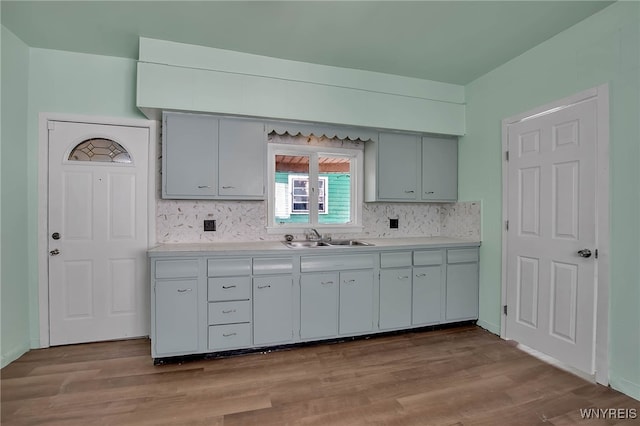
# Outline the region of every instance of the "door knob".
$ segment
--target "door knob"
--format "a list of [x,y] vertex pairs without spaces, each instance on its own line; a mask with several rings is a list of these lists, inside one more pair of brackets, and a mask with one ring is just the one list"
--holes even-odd
[[51,250],[50,253],[51,256],[59,255],[60,253],[59,249],[53,249],[55,250]]
[[57,240],[61,239],[60,238],[60,234],[58,232],[54,232],[52,235],[52,239]]
[[591,250],[587,249],[582,249],[577,252],[579,256],[586,258],[589,258],[592,254]]

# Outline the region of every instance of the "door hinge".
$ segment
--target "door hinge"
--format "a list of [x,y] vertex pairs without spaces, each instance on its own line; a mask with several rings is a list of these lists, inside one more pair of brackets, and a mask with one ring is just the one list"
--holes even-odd
[[509,151],[505,151],[505,160],[508,161],[509,161]]
[[506,220],[505,223],[505,230],[508,231],[509,229],[509,220]]
[[504,305],[503,308],[503,313],[506,317],[508,310],[507,305]]
[[595,249],[594,258],[597,259],[598,257],[598,249]]
[[55,122],[53,121],[48,121],[47,124],[47,129],[51,131],[54,130],[55,130]]

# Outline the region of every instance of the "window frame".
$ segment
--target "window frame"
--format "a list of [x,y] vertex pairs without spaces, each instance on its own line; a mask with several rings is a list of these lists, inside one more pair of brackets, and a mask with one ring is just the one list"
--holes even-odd
[[[364,166],[363,149],[331,147],[327,146],[301,145],[269,143],[267,150],[267,159],[268,163],[267,170],[268,183],[267,188],[267,222],[266,229],[268,234],[304,232],[313,227],[320,232],[363,232],[362,219]],[[345,224],[323,224],[319,222],[318,202],[317,197],[310,197],[309,223],[276,223],[275,216],[275,199],[276,195],[275,182],[275,161],[276,155],[299,156],[309,156],[309,166],[308,175],[304,173],[295,173],[299,175],[307,175],[310,183],[310,191],[317,194],[317,184],[311,185],[319,180],[319,158],[325,156],[350,158],[351,193],[350,213],[351,221]],[[325,187],[325,201],[328,210],[328,192]]]

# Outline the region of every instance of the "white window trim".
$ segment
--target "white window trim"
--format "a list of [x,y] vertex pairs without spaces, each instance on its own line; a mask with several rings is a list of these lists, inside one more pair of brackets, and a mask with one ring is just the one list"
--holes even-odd
[[[267,216],[266,232],[270,234],[304,232],[312,227],[321,232],[338,232],[342,233],[359,232],[363,231],[362,218],[364,166],[363,151],[359,149],[338,148],[317,146],[296,145],[269,143],[267,150],[268,155]],[[319,172],[318,167],[318,158],[322,156],[341,156],[350,158],[350,171],[352,184],[351,223],[342,225],[336,224],[322,224],[318,222],[317,201],[316,197],[310,197],[310,223],[306,224],[294,223],[279,224],[275,222],[275,172],[275,158],[277,154],[306,156],[310,157],[309,171],[308,175],[310,183],[317,181]]]

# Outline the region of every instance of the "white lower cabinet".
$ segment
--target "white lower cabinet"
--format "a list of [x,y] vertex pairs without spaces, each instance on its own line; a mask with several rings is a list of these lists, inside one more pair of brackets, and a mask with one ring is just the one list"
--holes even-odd
[[435,324],[441,321],[442,280],[442,265],[435,265],[435,266],[413,267],[412,314],[412,325],[424,325]]
[[363,335],[390,330],[400,330],[430,325],[478,319],[478,247],[474,246],[441,247],[418,249],[379,249],[372,247],[342,251],[303,251],[286,255],[280,251],[256,253],[234,256],[214,252],[181,256],[178,251],[173,257],[161,252],[156,257],[150,251],[152,278],[152,357],[158,358],[210,352],[257,348],[308,341]]
[[340,281],[339,296],[339,334],[344,335],[349,334],[369,332],[373,330],[373,270],[365,270],[363,271],[348,271],[340,272],[339,277]]
[[382,269],[380,272],[380,298],[379,325],[381,329],[390,329],[406,327],[411,325],[412,313],[412,268],[402,268]]
[[253,345],[277,344],[291,342],[293,338],[293,280],[290,276],[254,277],[253,282],[253,335]]
[[339,278],[338,273],[312,273],[310,274],[303,274],[300,281],[301,286],[300,293],[300,335],[302,339],[329,338],[337,336],[338,332],[338,312]]
[[198,350],[198,282],[196,278],[187,280],[157,280],[155,286],[155,311],[161,314],[155,316],[155,332],[153,344],[157,354],[162,354],[169,356],[174,354],[194,352]]
[[478,318],[478,300],[479,296],[478,277],[478,249],[450,249],[447,253],[447,261],[446,272],[447,276],[446,285],[446,304],[445,302],[446,321],[458,321]]

